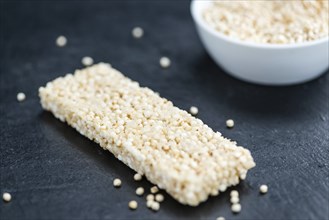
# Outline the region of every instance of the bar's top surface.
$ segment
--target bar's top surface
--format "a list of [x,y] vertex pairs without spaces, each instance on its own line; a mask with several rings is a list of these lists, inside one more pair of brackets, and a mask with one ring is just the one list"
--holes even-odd
[[152,182],[167,190],[174,198],[185,204],[196,205],[205,200],[210,194],[217,195],[219,191],[225,191],[228,186],[235,185],[239,182],[239,178],[245,179],[248,170],[255,165],[249,151],[241,147],[237,147],[235,143],[222,137],[220,133],[215,132],[200,120],[192,116],[187,112],[176,107],[169,101],[161,97],[150,89],[140,87],[137,82],[132,81],[113,68],[109,64],[101,63],[88,68],[76,71],[74,75],[70,74],[59,78],[47,84],[45,88],[40,88],[41,101],[44,108],[51,111],[59,118],[74,127],[83,134],[100,144],[104,148],[110,150],[118,158],[135,170],[145,175]]

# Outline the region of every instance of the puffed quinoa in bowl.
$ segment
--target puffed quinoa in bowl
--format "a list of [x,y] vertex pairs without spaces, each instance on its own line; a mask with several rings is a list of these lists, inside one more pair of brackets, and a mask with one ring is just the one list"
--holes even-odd
[[328,16],[329,1],[309,1],[210,1],[192,0],[191,5],[191,12],[196,25],[199,36],[206,49],[215,62],[233,76],[249,82],[268,85],[290,85],[308,81],[317,77],[326,71],[329,65],[328,58],[328,27],[329,23]]

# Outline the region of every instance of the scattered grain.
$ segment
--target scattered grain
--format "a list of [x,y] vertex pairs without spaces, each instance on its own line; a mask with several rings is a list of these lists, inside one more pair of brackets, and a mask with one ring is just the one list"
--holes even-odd
[[230,192],[230,196],[233,197],[238,197],[239,195],[238,191],[237,190],[233,190]]
[[159,190],[157,186],[154,186],[150,188],[151,193],[155,194],[155,192],[156,194]]
[[132,34],[134,38],[141,38],[143,36],[144,32],[142,28],[140,27],[135,27],[134,29],[133,27]]
[[26,99],[26,95],[23,93],[21,92],[17,94],[17,100],[20,102],[24,101]]
[[89,57],[90,56],[87,56],[83,57],[81,61],[84,66],[89,66],[93,64],[94,62],[93,58]]
[[116,178],[115,180],[114,178],[113,185],[113,186],[118,187],[120,187],[122,183],[120,179]]
[[139,187],[136,189],[136,193],[138,196],[142,196],[144,193],[144,188],[143,187]]
[[159,203],[155,201],[154,201],[151,206],[151,209],[154,211],[158,211],[160,208],[160,203]]
[[3,194],[3,200],[6,202],[10,202],[12,198],[11,194],[6,192],[4,193]]
[[154,201],[155,198],[153,194],[148,194],[146,198],[146,200],[149,200]]
[[131,200],[133,201],[130,201],[128,205],[130,209],[134,210],[137,209],[138,205],[138,204],[135,200]]
[[142,175],[138,173],[137,172],[134,176],[134,180],[137,181],[143,180],[142,179]]
[[160,66],[163,68],[168,68],[171,64],[171,62],[169,58],[167,57],[161,57],[160,60]]
[[226,126],[229,128],[233,128],[234,126],[234,121],[232,119],[228,119],[226,122]]
[[164,200],[164,196],[161,194],[156,194],[155,199],[155,201],[159,202],[163,202]]
[[197,115],[198,113],[198,108],[194,106],[191,106],[190,109],[190,113],[193,115]]
[[230,198],[230,202],[233,204],[239,203],[239,197],[235,196],[234,196]]
[[260,191],[262,194],[266,194],[268,191],[268,186],[266,185],[261,185],[260,187]]
[[238,203],[234,203],[236,204],[232,204],[231,208],[232,212],[237,213],[239,213],[241,210],[241,205]]
[[56,40],[56,45],[59,47],[64,47],[67,43],[67,38],[66,37],[61,35],[62,36],[58,36]]
[[154,200],[147,200],[146,205],[148,208],[151,208],[154,202]]

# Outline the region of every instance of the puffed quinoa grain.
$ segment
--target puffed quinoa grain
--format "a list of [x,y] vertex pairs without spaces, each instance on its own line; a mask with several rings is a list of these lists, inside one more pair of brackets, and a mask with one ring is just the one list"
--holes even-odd
[[138,173],[137,172],[134,176],[134,180],[136,181],[140,181],[142,179],[142,175]]
[[154,186],[150,188],[150,192],[154,194],[158,192],[159,190],[157,186]]
[[156,194],[155,199],[155,201],[159,202],[163,202],[164,200],[164,196],[161,194]]
[[230,202],[233,204],[239,203],[239,197],[238,196],[234,196],[230,198]]
[[225,218],[223,217],[219,217],[215,220],[225,220]]
[[153,194],[148,194],[146,198],[146,200],[150,200],[154,201],[155,198]]
[[237,213],[239,213],[241,210],[242,209],[241,204],[237,203],[233,203],[235,204],[232,204],[231,208],[232,212]]
[[142,196],[144,193],[144,188],[143,187],[139,187],[136,189],[136,193],[138,196]]
[[129,208],[133,210],[137,209],[138,205],[138,203],[134,200],[130,201],[128,204]]
[[56,45],[59,47],[64,47],[67,43],[67,38],[66,37],[61,35],[62,36],[58,36],[58,38],[56,40]]
[[190,109],[190,113],[193,115],[197,115],[198,113],[198,108],[194,106],[191,106]]
[[24,101],[26,99],[26,95],[23,93],[21,92],[17,94],[17,100],[20,102]]
[[120,179],[116,178],[115,180],[114,178],[113,185],[113,186],[118,187],[120,187],[122,183]]
[[164,68],[168,68],[171,64],[171,62],[169,58],[167,57],[161,57],[159,62],[161,67]]
[[140,27],[135,27],[134,29],[133,27],[132,34],[134,38],[141,38],[143,36],[144,32],[142,28]]
[[138,173],[143,173],[150,182],[165,190],[179,202],[194,206],[207,199],[210,194],[217,190],[223,191],[229,186],[239,184],[240,173],[245,173],[255,165],[250,151],[223,137],[219,132],[215,132],[200,120],[174,106],[170,101],[160,97],[150,89],[140,87],[138,83],[124,77],[122,73],[114,69],[109,64],[101,63],[92,66],[58,78],[39,89],[39,94],[43,108],[50,111],[59,119],[66,122],[88,138],[100,144],[101,147],[110,151],[119,159]]
[[234,121],[232,119],[228,119],[226,122],[226,126],[229,128],[233,128],[234,126]]
[[6,202],[10,202],[12,197],[10,193],[5,192],[4,194],[3,192],[3,200]]
[[151,208],[154,202],[154,200],[147,200],[146,205],[148,208]]
[[88,56],[84,57],[83,57],[81,61],[84,66],[89,66],[93,64],[94,62],[93,58],[92,58]]
[[239,197],[239,194],[237,190],[233,190],[230,192],[230,196],[233,197]]
[[245,41],[249,41],[258,43],[281,44],[298,43],[300,42],[311,41],[322,38],[328,37],[329,6],[328,1],[319,0],[275,1],[238,1],[215,1],[207,8],[203,12],[203,18],[208,25],[215,30],[230,37],[239,39]]
[[154,211],[158,211],[160,208],[160,203],[159,203],[155,201],[153,201],[151,207],[152,210]]
[[260,187],[260,191],[262,194],[266,194],[268,191],[268,186],[266,185],[261,185]]

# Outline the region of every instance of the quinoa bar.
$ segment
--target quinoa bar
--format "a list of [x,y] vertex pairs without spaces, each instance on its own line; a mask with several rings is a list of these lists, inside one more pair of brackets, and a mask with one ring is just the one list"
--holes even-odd
[[110,151],[120,160],[138,173],[144,175],[150,182],[167,191],[170,195],[181,203],[194,206],[207,199],[209,195],[217,195],[228,187],[239,183],[239,179],[245,179],[248,170],[255,166],[250,151],[223,137],[219,132],[215,132],[200,120],[192,116],[187,112],[176,107],[169,101],[148,88],[140,87],[138,83],[133,81],[106,63],[100,63],[86,68],[56,79],[39,89],[42,107],[46,110],[51,111],[55,117],[67,123],[83,135],[96,142],[103,148]]

